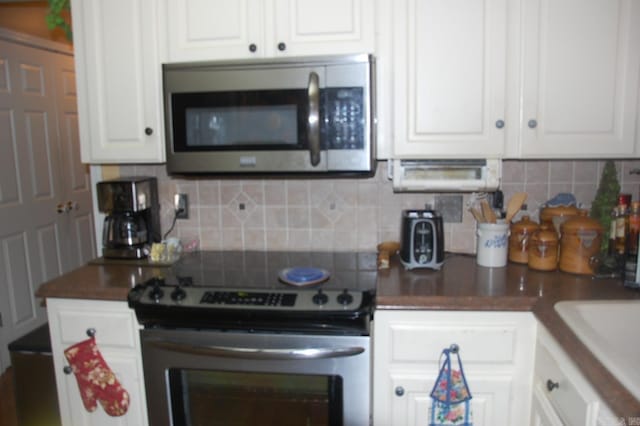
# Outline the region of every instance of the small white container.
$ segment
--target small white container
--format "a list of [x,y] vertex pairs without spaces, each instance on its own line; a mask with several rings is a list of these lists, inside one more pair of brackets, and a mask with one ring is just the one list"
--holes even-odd
[[509,224],[500,221],[497,223],[478,223],[477,230],[477,264],[481,266],[490,267],[503,267],[507,265],[508,250]]

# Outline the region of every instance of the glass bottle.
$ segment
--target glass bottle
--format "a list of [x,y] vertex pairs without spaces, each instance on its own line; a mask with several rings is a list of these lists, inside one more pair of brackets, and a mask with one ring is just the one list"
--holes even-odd
[[628,205],[624,204],[619,204],[617,208],[617,212],[615,220],[615,252],[620,255],[625,255],[626,251],[626,244],[629,225],[628,209]]

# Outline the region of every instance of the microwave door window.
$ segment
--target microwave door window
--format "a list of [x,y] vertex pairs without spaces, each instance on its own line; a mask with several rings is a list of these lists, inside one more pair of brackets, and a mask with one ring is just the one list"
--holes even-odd
[[258,106],[207,108],[187,108],[186,113],[186,147],[213,147],[217,148],[232,147],[253,147],[281,145],[291,147],[295,147],[298,143],[297,105],[278,105],[276,106]]

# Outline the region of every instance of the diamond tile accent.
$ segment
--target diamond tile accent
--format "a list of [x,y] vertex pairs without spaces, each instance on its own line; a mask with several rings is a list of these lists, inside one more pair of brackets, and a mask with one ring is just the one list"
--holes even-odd
[[235,216],[242,222],[244,223],[249,216],[255,211],[256,207],[255,201],[244,192],[240,192],[225,207],[225,208]]

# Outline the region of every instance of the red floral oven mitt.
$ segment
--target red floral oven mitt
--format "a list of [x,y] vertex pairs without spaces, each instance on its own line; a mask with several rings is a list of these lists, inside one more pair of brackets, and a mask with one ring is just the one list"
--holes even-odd
[[77,381],[84,406],[88,412],[93,412],[97,407],[98,401],[106,413],[111,416],[121,416],[127,412],[129,405],[129,394],[122,386],[104,360],[96,345],[95,336],[80,342],[66,349],[64,354],[72,369]]

